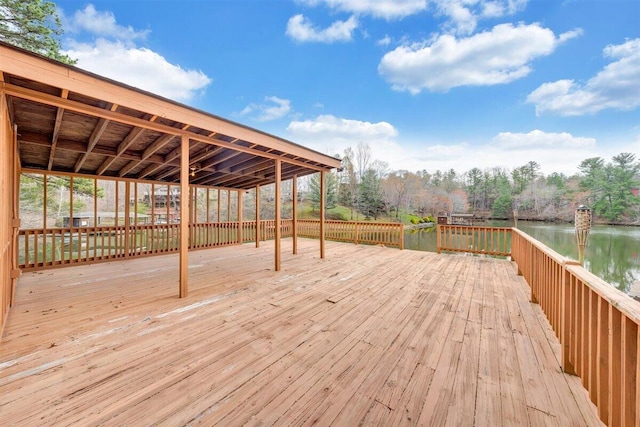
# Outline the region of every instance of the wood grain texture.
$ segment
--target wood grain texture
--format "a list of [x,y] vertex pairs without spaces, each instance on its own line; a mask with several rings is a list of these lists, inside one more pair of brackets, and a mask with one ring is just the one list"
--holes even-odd
[[189,255],[189,298],[179,300],[174,289],[179,277],[179,254],[26,273],[18,281],[16,305],[10,312],[0,350],[0,424],[5,425],[329,425],[566,425],[595,426],[602,425],[578,378],[563,373],[560,368],[561,348],[541,308],[529,302],[529,288],[510,261],[473,256],[447,255],[326,241],[326,259],[320,260],[316,240],[298,240],[298,255],[291,254],[292,239],[282,239],[282,272],[273,271],[274,241],[197,251]]

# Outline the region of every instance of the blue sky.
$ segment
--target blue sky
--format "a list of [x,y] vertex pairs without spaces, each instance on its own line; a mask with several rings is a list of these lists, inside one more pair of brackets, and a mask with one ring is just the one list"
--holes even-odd
[[390,170],[439,170],[502,167],[512,169],[533,160],[540,164],[543,172],[576,173],[581,160],[596,156],[608,159],[622,152],[640,153],[640,0],[197,0],[75,1],[56,1],[66,31],[62,48],[79,62],[77,66],[334,155],[365,141],[371,147],[374,158],[388,163]]

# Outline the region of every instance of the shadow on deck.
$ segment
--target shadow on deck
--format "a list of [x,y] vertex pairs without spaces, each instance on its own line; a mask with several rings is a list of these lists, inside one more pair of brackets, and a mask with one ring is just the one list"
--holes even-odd
[[189,298],[178,300],[178,254],[27,273],[19,281],[15,308],[11,309],[0,349],[0,420],[3,425],[107,424],[230,425],[307,425],[316,422],[322,425],[602,425],[578,378],[562,373],[559,363],[559,343],[539,307],[529,302],[529,288],[510,261],[459,255],[447,255],[327,242],[327,260],[318,259],[318,241],[300,239],[298,255],[290,255],[290,240],[283,240],[283,272],[273,272],[273,242],[265,242],[258,250],[249,245],[190,252]]

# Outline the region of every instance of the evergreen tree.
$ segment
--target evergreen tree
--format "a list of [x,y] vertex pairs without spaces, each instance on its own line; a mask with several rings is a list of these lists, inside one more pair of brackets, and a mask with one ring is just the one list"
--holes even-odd
[[[338,187],[336,174],[332,173],[325,174],[326,179],[325,184],[325,209],[331,209],[336,207],[337,201],[337,189]],[[312,175],[309,181],[310,199],[311,204],[314,210],[320,208],[320,198],[321,194],[320,187],[320,172]]]
[[589,192],[592,205],[595,214],[606,218],[611,221],[619,221],[633,207],[640,203],[638,197],[633,195],[632,190],[638,187],[639,183],[636,177],[640,171],[640,165],[635,160],[635,156],[630,153],[622,153],[613,157],[613,162],[607,163],[600,157],[585,159],[578,167],[584,176],[580,184],[581,188]]
[[0,0],[0,41],[8,43],[39,54],[70,64],[77,62],[61,52],[61,46],[58,38],[63,33],[59,16],[56,11],[56,6],[52,1],[34,0]]
[[360,183],[360,198],[359,209],[365,216],[368,219],[372,218],[377,219],[378,215],[385,211],[385,204],[384,204],[380,178],[374,169],[370,168],[364,174]]

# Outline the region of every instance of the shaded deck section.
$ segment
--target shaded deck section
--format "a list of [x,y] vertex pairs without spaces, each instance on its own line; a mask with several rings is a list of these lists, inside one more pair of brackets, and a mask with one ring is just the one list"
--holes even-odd
[[318,241],[300,239],[298,255],[290,255],[291,240],[283,241],[283,271],[273,272],[273,242],[266,242],[258,249],[248,245],[190,252],[190,297],[177,299],[177,254],[103,264],[25,273],[19,282],[15,307],[11,310],[0,347],[0,423],[17,425],[124,424],[207,425],[360,425],[602,425],[578,378],[560,372],[559,344],[539,307],[529,302],[529,288],[509,261],[461,255],[447,255],[327,242],[327,260],[317,258]]

